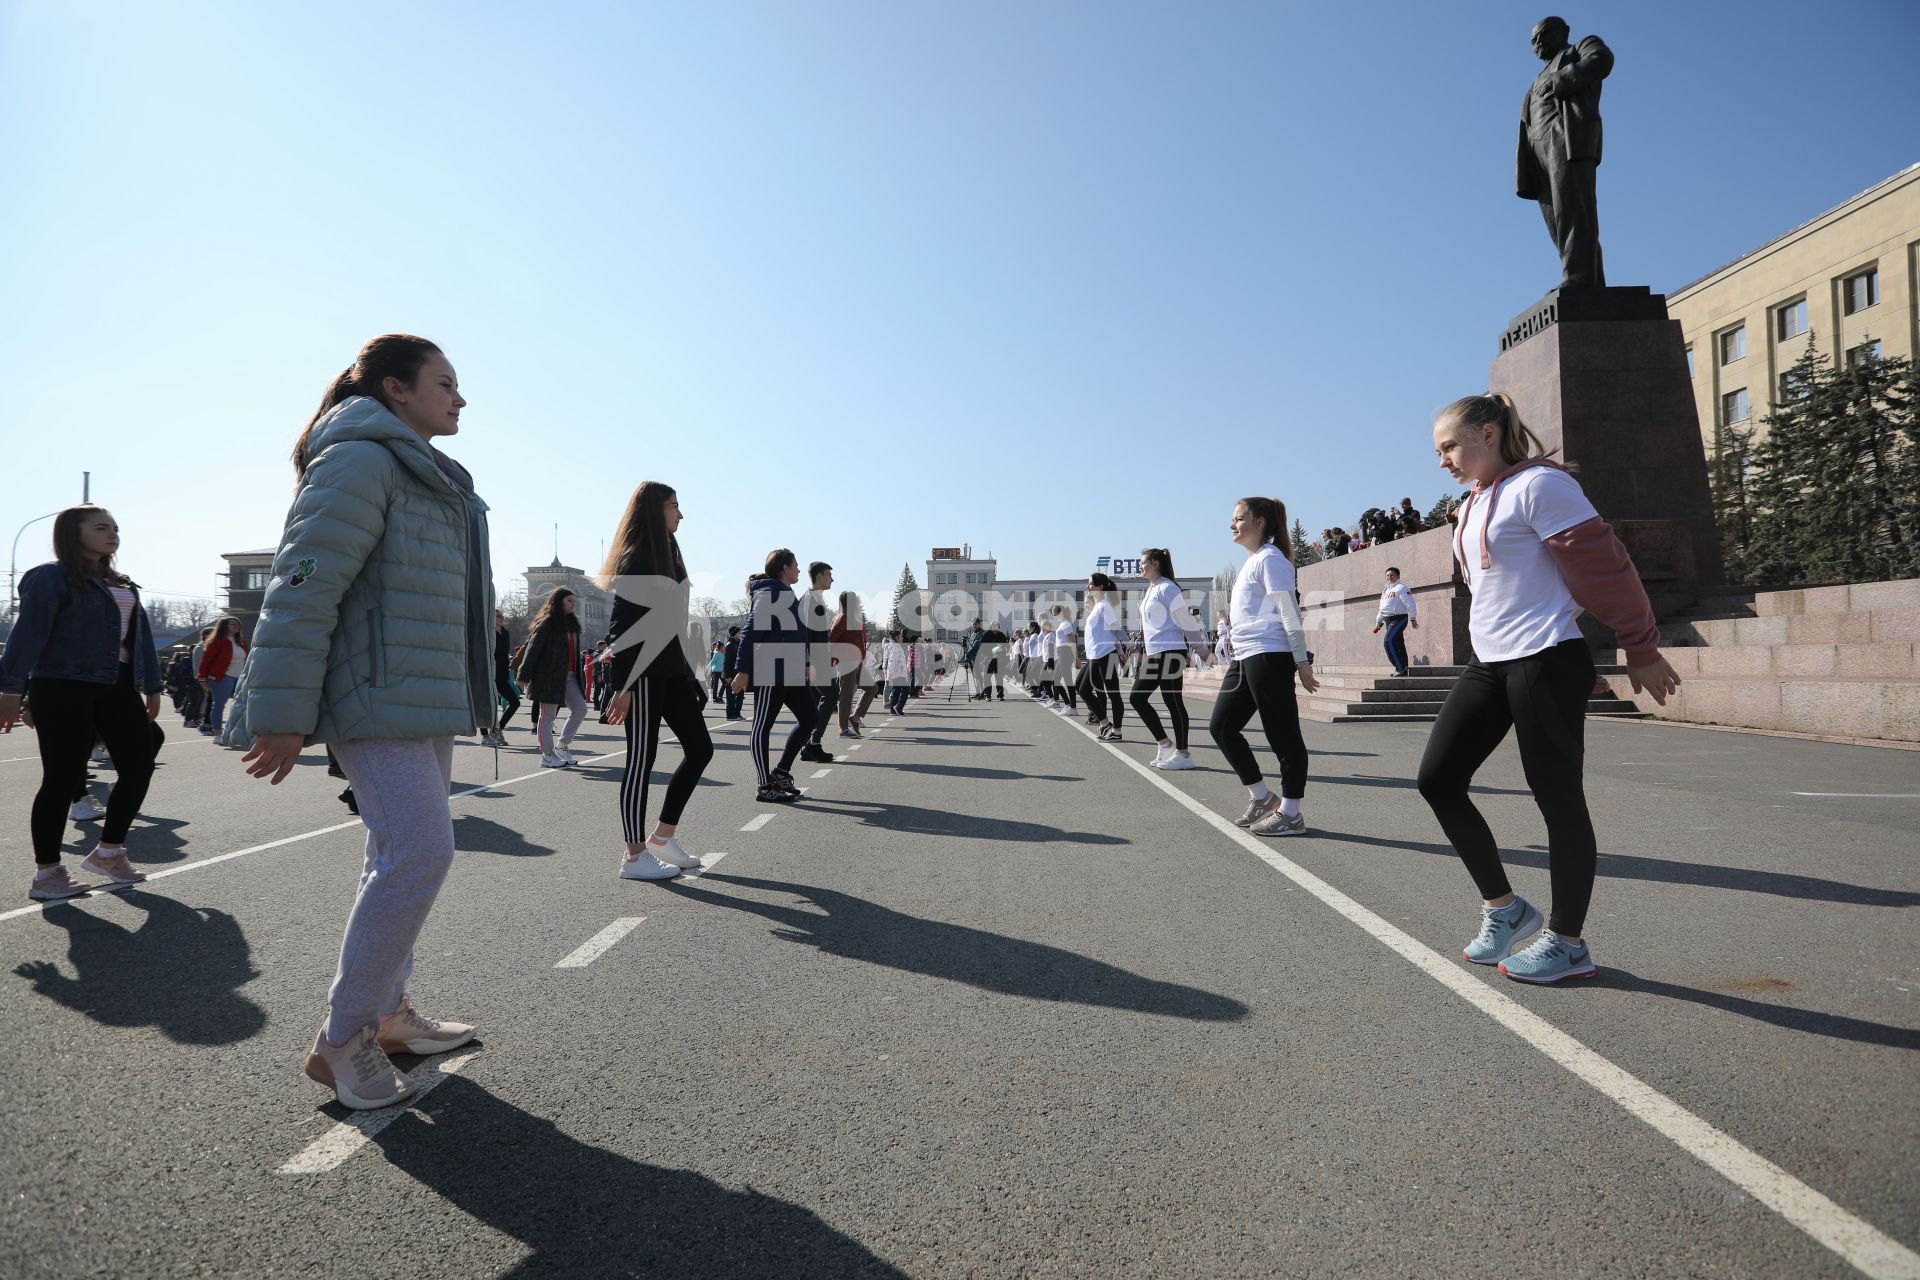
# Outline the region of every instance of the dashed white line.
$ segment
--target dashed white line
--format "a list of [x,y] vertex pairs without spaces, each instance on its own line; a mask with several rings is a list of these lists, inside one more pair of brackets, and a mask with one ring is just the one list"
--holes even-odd
[[756,816],[740,829],[743,832],[751,832],[758,831],[772,821],[776,814],[767,813]]
[[823,768],[814,772],[810,775],[810,779],[819,779],[825,777],[831,772],[831,768]]
[[1860,1218],[1471,973],[1284,856],[1113,745],[1099,742],[1092,731],[1078,724],[1072,726],[1174,800],[1502,1026],[1720,1174],[1853,1267],[1876,1280],[1915,1280],[1920,1277],[1920,1255]]
[[696,879],[710,871],[716,866],[718,862],[728,856],[727,851],[711,852],[703,857],[701,867],[687,872],[680,878],[688,880]]
[[1839,793],[1796,791],[1788,793],[1797,797],[1889,799],[1920,799],[1920,793]]
[[415,1084],[415,1091],[401,1103],[379,1110],[355,1112],[347,1120],[335,1123],[333,1128],[279,1168],[279,1175],[294,1176],[326,1172],[338,1167],[397,1118],[416,1105],[441,1082],[455,1074],[478,1054],[478,1049],[448,1061],[434,1058],[421,1063],[407,1078]]
[[857,743],[844,749],[849,753],[857,751],[861,749],[862,744]]
[[[355,819],[219,855],[148,873],[148,882],[202,868],[256,853],[315,838],[362,825]],[[450,800],[467,797],[537,778],[564,773],[569,770],[544,768],[535,772],[487,784],[461,789],[450,794]],[[37,902],[30,906],[0,912],[0,922],[42,912],[45,904]],[[624,755],[625,747],[582,762],[593,763]]]
[[643,916],[618,919],[600,931],[556,964],[554,968],[584,968],[611,948],[647,918]]

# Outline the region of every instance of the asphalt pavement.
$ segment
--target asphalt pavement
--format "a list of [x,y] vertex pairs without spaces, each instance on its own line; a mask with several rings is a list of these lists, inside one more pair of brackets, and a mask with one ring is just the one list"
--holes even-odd
[[[680,831],[707,869],[666,885],[618,880],[620,732],[592,724],[575,745],[582,768],[542,771],[523,731],[508,752],[462,743],[455,755],[457,862],[421,941],[411,994],[423,1013],[479,1023],[475,1044],[441,1060],[399,1059],[428,1088],[413,1106],[353,1117],[302,1075],[359,871],[362,837],[315,750],[280,788],[244,778],[238,756],[168,722],[171,737],[129,852],[149,883],[42,909],[27,902],[26,810],[38,776],[29,733],[0,736],[0,863],[17,871],[0,911],[0,1276],[1455,1276],[1489,1274],[1805,1277],[1920,1274],[1920,933],[1920,754],[1644,724],[1589,724],[1589,794],[1603,853],[1588,934],[1601,975],[1575,986],[1530,988],[1458,959],[1478,923],[1474,890],[1411,784],[1425,725],[1310,725],[1309,836],[1263,843],[1230,827],[1245,794],[1195,724],[1197,771],[1157,774],[1136,724],[1117,748],[1030,702],[949,702],[937,691],[795,775],[809,793],[794,807],[756,804],[745,733],[708,710],[719,750]],[[1544,828],[1509,743],[1482,771],[1478,792],[1522,894],[1548,900]]]

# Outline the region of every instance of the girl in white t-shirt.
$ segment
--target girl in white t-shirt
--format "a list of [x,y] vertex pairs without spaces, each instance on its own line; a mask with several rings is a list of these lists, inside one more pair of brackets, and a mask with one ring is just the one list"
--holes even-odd
[[[1232,659],[1210,720],[1209,732],[1250,796],[1249,806],[1237,821],[1257,835],[1279,837],[1304,833],[1306,827],[1302,804],[1310,764],[1301,731],[1294,688],[1295,675],[1310,694],[1318,688],[1295,595],[1296,584],[1284,504],[1270,497],[1250,497],[1239,500],[1229,518],[1232,539],[1248,553],[1232,587],[1229,620]],[[1264,779],[1243,730],[1257,711],[1266,737],[1281,766],[1281,793],[1274,794]]]
[[[1164,548],[1148,548],[1141,551],[1142,576],[1149,584],[1142,604],[1143,658],[1129,702],[1158,746],[1151,766],[1169,771],[1196,768],[1189,752],[1189,717],[1184,701],[1184,671],[1189,664],[1206,665],[1204,633],[1175,580],[1170,551]],[[1150,696],[1158,690],[1168,711],[1171,731],[1170,737],[1153,708]]]
[[1054,678],[1055,709],[1064,716],[1073,716],[1077,710],[1075,692],[1078,640],[1072,619],[1072,610],[1068,605],[1054,605],[1051,611],[1055,645]]
[[1116,741],[1122,738],[1123,703],[1120,691],[1120,651],[1126,636],[1112,601],[1118,594],[1115,583],[1106,573],[1095,572],[1089,575],[1087,586],[1086,647],[1075,659],[1080,669],[1078,687],[1099,727],[1098,734],[1102,741]]
[[[1680,681],[1658,650],[1658,633],[1646,593],[1626,551],[1572,476],[1548,459],[1506,394],[1465,396],[1440,412],[1432,437],[1442,468],[1473,488],[1455,526],[1454,553],[1472,597],[1469,627],[1475,658],[1452,688],[1434,726],[1420,769],[1418,785],[1484,898],[1481,929],[1462,955],[1525,982],[1546,983],[1596,972],[1582,931],[1595,879],[1596,843],[1583,789],[1584,717],[1596,681],[1592,656],[1576,620],[1583,609],[1614,630],[1628,657],[1630,679],[1661,703]],[[1553,913],[1533,943],[1509,956],[1513,943],[1540,929],[1541,912],[1514,894],[1503,871],[1493,834],[1468,795],[1474,773],[1514,728],[1525,775],[1548,827]]]

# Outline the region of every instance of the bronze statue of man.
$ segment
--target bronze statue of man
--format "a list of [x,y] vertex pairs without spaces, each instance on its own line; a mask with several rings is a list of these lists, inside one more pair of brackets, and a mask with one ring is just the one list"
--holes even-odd
[[1598,37],[1590,35],[1571,45],[1569,25],[1559,17],[1546,17],[1532,29],[1531,42],[1534,52],[1545,64],[1524,100],[1519,132],[1516,188],[1518,197],[1537,200],[1563,263],[1562,287],[1605,286],[1596,203],[1596,173],[1602,150],[1602,128],[1599,107],[1602,83],[1613,67],[1613,54]]

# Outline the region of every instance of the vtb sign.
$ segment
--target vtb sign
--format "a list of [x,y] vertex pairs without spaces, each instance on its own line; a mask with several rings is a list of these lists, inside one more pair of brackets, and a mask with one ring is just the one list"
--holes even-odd
[[1141,575],[1141,559],[1101,556],[1096,560],[1096,568],[1115,577],[1137,577]]

